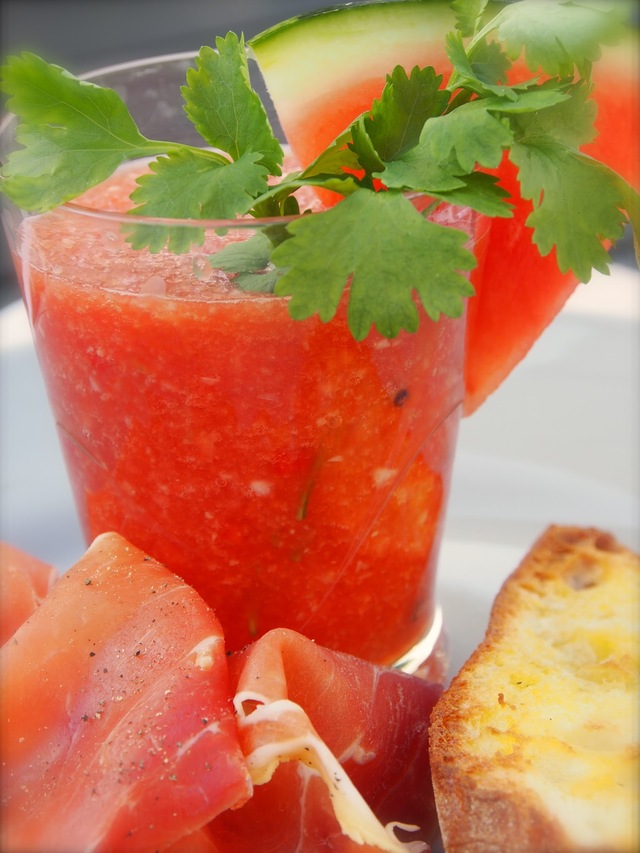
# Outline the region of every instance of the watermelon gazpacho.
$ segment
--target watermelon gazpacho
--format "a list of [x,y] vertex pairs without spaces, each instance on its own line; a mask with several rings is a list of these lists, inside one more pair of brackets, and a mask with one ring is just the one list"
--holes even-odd
[[[3,850],[45,853],[85,851],[148,851],[242,853],[322,847],[330,851],[367,850],[395,853],[424,849],[436,826],[428,760],[427,725],[442,686],[324,649],[292,631],[275,631],[230,659],[214,612],[191,587],[117,534],[103,534],[62,578],[0,649],[0,717],[2,737],[0,836]],[[399,841],[395,826],[409,840],[411,845]],[[11,571],[7,562],[0,566],[2,576]]]
[[[272,294],[238,293],[227,275],[206,261],[215,249],[246,238],[248,227],[229,229],[223,238],[210,229],[202,250],[185,255],[149,254],[128,247],[110,220],[62,208],[24,223],[24,252],[18,262],[39,356],[86,538],[112,528],[168,565],[214,604],[230,648],[239,649],[270,629],[287,625],[324,645],[382,663],[394,662],[422,638],[435,616],[434,572],[450,478],[462,397],[463,321],[447,317],[436,323],[425,317],[418,331],[388,340],[376,333],[357,343],[348,328],[344,303],[331,324],[313,318],[295,323],[289,318],[287,301]],[[131,167],[82,197],[85,205],[127,209]],[[92,258],[89,270],[76,262],[82,256]]]

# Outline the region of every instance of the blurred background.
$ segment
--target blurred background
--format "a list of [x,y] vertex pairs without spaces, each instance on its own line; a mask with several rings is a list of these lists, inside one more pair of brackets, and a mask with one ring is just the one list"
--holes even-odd
[[[286,18],[329,5],[331,0],[49,0],[48,0],[0,0],[0,48],[3,57],[27,49],[78,74],[111,64],[152,55],[197,50],[204,44],[212,44],[216,35],[223,35],[229,30],[244,33],[246,39]],[[4,239],[1,234],[0,307],[18,299],[19,292]]]

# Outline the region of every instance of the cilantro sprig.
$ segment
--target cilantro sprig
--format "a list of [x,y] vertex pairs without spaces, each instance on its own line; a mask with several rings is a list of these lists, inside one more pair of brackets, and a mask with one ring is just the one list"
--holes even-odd
[[[230,245],[211,258],[211,263],[234,274],[239,288],[269,290],[289,298],[290,314],[298,320],[316,314],[331,321],[347,285],[349,289],[348,321],[355,337],[362,340],[373,326],[389,338],[418,326],[417,297],[430,317],[458,316],[472,290],[464,273],[476,264],[464,232],[429,221],[428,214],[441,203],[463,204],[487,216],[511,217],[509,198],[491,173],[507,155],[517,169],[522,194],[534,207],[527,223],[541,255],[555,247],[560,268],[588,281],[593,269],[607,272],[610,261],[602,243],[619,239],[628,220],[638,230],[639,194],[614,172],[580,152],[594,136],[590,73],[602,45],[616,43],[624,26],[615,9],[585,0],[524,0],[508,4],[487,21],[487,0],[452,0],[457,29],[445,41],[453,72],[446,88],[433,68],[392,69],[381,96],[305,169],[282,177],[283,152],[250,81],[245,41],[233,33],[200,50],[181,90],[185,112],[202,139],[202,147],[148,139],[141,134],[123,101],[114,91],[83,81],[29,53],[10,58],[2,71],[2,88],[9,96],[7,107],[20,119],[15,138],[22,147],[11,154],[1,173],[1,190],[20,208],[41,213],[75,197],[110,176],[125,160],[153,158],[132,195],[132,213],[162,219],[225,219],[295,215],[291,221],[265,229],[244,244]],[[174,224],[148,226],[133,218],[126,235],[133,248],[181,253],[204,239],[204,230]],[[333,190],[345,198],[327,211],[300,216],[295,192],[304,185]],[[509,69],[521,55],[534,75],[515,85],[509,83]],[[426,193],[434,201],[425,211],[410,203],[410,193]]]

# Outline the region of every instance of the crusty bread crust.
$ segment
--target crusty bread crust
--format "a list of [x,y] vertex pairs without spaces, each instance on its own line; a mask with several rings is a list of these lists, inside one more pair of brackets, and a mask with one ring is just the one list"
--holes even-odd
[[486,636],[438,702],[430,720],[430,758],[436,804],[446,853],[596,853],[631,853],[640,849],[636,823],[638,819],[638,728],[631,720],[638,707],[638,676],[637,635],[640,558],[620,544],[609,534],[598,529],[550,526],[497,594]]

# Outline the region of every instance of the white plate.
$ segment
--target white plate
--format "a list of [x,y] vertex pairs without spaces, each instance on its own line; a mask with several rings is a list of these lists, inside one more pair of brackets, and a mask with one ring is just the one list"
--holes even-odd
[[[565,523],[604,527],[632,548],[640,549],[639,461],[638,452],[640,401],[640,280],[637,272],[617,265],[610,279],[596,275],[589,285],[581,286],[519,367],[485,404],[462,424],[439,575],[440,596],[451,645],[452,669],[455,673],[483,635],[492,601],[502,582],[549,523]],[[22,305],[15,303],[0,312],[0,517],[2,538],[65,570],[81,555],[84,547]]]

